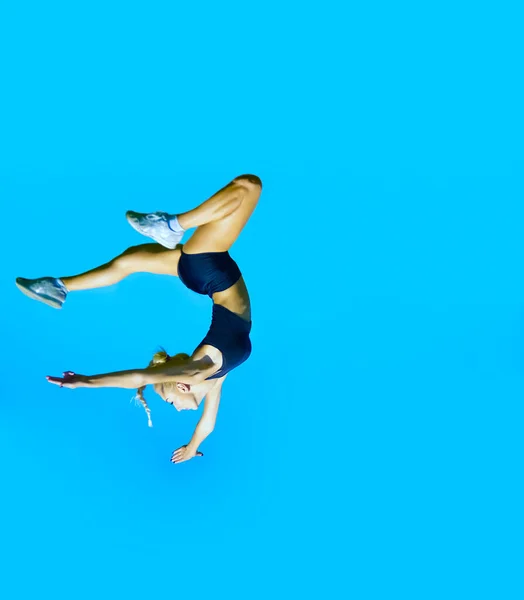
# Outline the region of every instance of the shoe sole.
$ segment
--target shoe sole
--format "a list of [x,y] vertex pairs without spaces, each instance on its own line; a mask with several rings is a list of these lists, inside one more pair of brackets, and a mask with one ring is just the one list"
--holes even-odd
[[39,301],[53,308],[58,309],[62,309],[62,303],[55,300],[46,296],[42,296],[35,293],[25,287],[16,280],[16,285],[21,292],[25,295],[32,299]]
[[162,239],[150,233],[146,233],[140,230],[140,224],[133,222],[133,218],[129,213],[126,213],[126,218],[128,222],[134,230],[143,235],[152,239],[159,244],[166,248],[171,250],[175,249],[178,244],[172,245],[167,243]]

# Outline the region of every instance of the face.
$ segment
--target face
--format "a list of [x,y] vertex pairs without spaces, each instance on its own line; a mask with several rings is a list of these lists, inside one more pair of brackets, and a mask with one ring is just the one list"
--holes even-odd
[[175,384],[156,384],[154,387],[155,391],[161,396],[163,400],[174,406],[177,411],[188,410],[198,410],[198,403],[195,394],[191,391],[191,387],[189,385],[178,382]]

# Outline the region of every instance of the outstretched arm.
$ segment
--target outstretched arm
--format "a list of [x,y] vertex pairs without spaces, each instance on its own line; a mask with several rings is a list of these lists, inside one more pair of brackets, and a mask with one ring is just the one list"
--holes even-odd
[[120,371],[105,374],[93,375],[89,376],[77,374],[70,371],[64,372],[62,377],[57,377],[47,376],[46,378],[50,383],[71,389],[80,388],[113,387],[129,389],[138,388],[146,385],[145,381],[146,377],[145,373],[146,369],[132,369],[134,370]]
[[192,385],[202,382],[217,370],[217,366],[206,356],[198,360],[189,359],[185,362],[170,365],[169,363],[160,366],[150,367],[143,369],[135,369],[88,376],[76,374],[70,371],[63,373],[62,377],[47,377],[48,381],[61,387],[73,388],[84,387],[90,388],[111,387],[134,389],[150,384],[180,381]]
[[200,445],[210,434],[214,430],[216,419],[221,397],[221,390],[225,377],[217,381],[216,386],[209,391],[206,397],[205,401],[203,414],[196,427],[190,442],[173,452],[171,462],[176,463],[182,462],[190,459],[197,455],[204,456],[198,449]]

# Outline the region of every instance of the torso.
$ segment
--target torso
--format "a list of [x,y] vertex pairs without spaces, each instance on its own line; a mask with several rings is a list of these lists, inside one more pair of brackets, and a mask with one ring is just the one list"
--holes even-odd
[[240,316],[247,321],[251,321],[251,308],[249,294],[243,276],[235,284],[226,290],[213,294],[212,298],[213,302],[223,306],[232,312]]
[[[249,329],[251,321],[251,307],[249,295],[244,279],[241,275],[237,282],[224,290],[213,293],[211,298],[214,304],[222,307],[238,316],[243,321],[249,323]],[[207,355],[218,367],[219,372],[223,365],[223,352],[213,345],[205,343],[208,340],[203,340],[204,343],[197,348],[191,358],[197,360]],[[181,255],[181,248],[174,251],[177,252],[176,273],[181,277],[179,270],[179,262]],[[185,274],[186,280],[181,281],[192,290],[187,279],[188,275],[187,270]],[[209,385],[212,386],[214,381],[219,381],[223,378],[209,379]],[[199,291],[195,289],[199,293],[204,293]]]

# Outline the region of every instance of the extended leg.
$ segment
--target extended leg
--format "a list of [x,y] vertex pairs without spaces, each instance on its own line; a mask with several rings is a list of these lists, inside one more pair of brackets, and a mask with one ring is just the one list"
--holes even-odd
[[84,273],[74,276],[61,278],[68,291],[75,291],[91,289],[109,286],[117,283],[133,273],[144,272],[159,274],[177,275],[177,268],[180,250],[169,251],[157,244],[144,244],[129,248],[123,253],[105,264]]
[[160,274],[177,275],[177,268],[181,250],[170,251],[157,244],[145,244],[130,248],[120,255],[108,262],[87,272],[75,276],[58,278],[47,277],[31,280],[18,278],[16,283],[20,290],[31,298],[41,301],[56,308],[61,308],[68,292],[91,289],[109,286],[117,283],[132,273],[145,272]]

